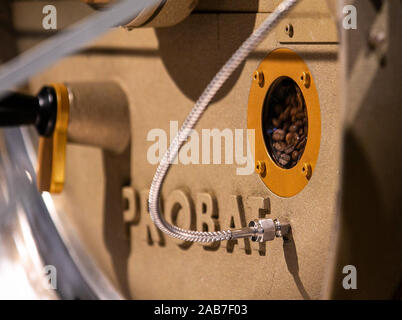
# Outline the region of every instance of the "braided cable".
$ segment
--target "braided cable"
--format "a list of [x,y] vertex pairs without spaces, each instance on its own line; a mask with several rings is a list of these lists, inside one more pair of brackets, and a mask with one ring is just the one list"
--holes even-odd
[[188,230],[169,224],[161,214],[159,206],[161,190],[164,181],[170,168],[180,149],[187,140],[192,130],[198,122],[213,98],[225,82],[238,67],[246,58],[263,40],[267,35],[288,12],[297,4],[298,0],[284,0],[266,20],[262,24],[241,46],[218,72],[199,98],[191,111],[182,125],[179,131],[161,160],[152,181],[149,194],[149,209],[151,217],[155,225],[162,231],[170,236],[181,240],[195,242],[214,242],[232,239],[232,230],[210,232],[204,232]]

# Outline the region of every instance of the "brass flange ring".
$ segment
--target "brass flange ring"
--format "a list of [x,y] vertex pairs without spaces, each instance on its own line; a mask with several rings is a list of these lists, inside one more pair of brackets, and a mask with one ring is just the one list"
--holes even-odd
[[[281,48],[273,51],[263,60],[252,76],[253,81],[251,86],[248,105],[248,129],[255,129],[255,141],[250,141],[252,145],[255,145],[255,155],[256,171],[266,186],[275,194],[282,197],[292,197],[301,191],[308,183],[314,171],[318,156],[320,147],[321,131],[321,121],[320,108],[318,94],[312,75],[304,61],[292,50]],[[302,93],[307,111],[308,123],[308,131],[307,142],[303,154],[295,166],[289,169],[280,167],[272,158],[265,143],[263,132],[263,111],[265,100],[269,98],[270,89],[278,79],[284,77],[292,79],[297,85]],[[262,163],[264,167],[263,174],[261,168]],[[265,79],[262,81],[256,81],[261,78]],[[256,78],[256,74],[261,76]]]

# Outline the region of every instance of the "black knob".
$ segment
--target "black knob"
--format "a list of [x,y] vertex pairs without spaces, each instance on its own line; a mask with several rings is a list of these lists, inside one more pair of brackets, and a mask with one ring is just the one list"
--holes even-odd
[[28,125],[35,125],[39,134],[43,136],[50,136],[53,132],[57,116],[57,99],[55,91],[52,87],[43,87],[36,97],[14,92],[7,94],[4,98],[0,100],[0,127]]
[[15,126],[24,125],[35,124],[38,115],[39,109],[38,99],[35,97],[19,93],[8,93],[0,102],[0,126]]

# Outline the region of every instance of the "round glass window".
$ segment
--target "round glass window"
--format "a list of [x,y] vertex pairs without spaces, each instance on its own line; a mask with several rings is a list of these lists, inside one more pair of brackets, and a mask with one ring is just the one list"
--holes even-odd
[[295,81],[288,77],[279,77],[271,86],[266,96],[264,103],[262,117],[262,126],[265,144],[270,156],[279,167],[286,169],[291,169],[296,165],[302,156],[307,142],[308,134],[308,115],[304,99],[301,91]]

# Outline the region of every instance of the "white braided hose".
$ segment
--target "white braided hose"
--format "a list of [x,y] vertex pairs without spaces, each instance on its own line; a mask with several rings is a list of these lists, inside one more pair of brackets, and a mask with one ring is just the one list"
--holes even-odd
[[162,159],[153,178],[149,194],[149,209],[151,217],[155,225],[162,231],[170,236],[181,240],[195,242],[212,242],[232,239],[232,231],[202,232],[183,229],[175,226],[168,223],[161,214],[159,206],[161,189],[172,162],[174,161],[180,149],[187,140],[192,130],[198,122],[208,106],[210,102],[225,82],[246,58],[263,40],[267,35],[288,12],[297,4],[298,0],[284,0],[276,9],[262,24],[241,46],[226,63],[216,75],[204,91],[189,114]]

